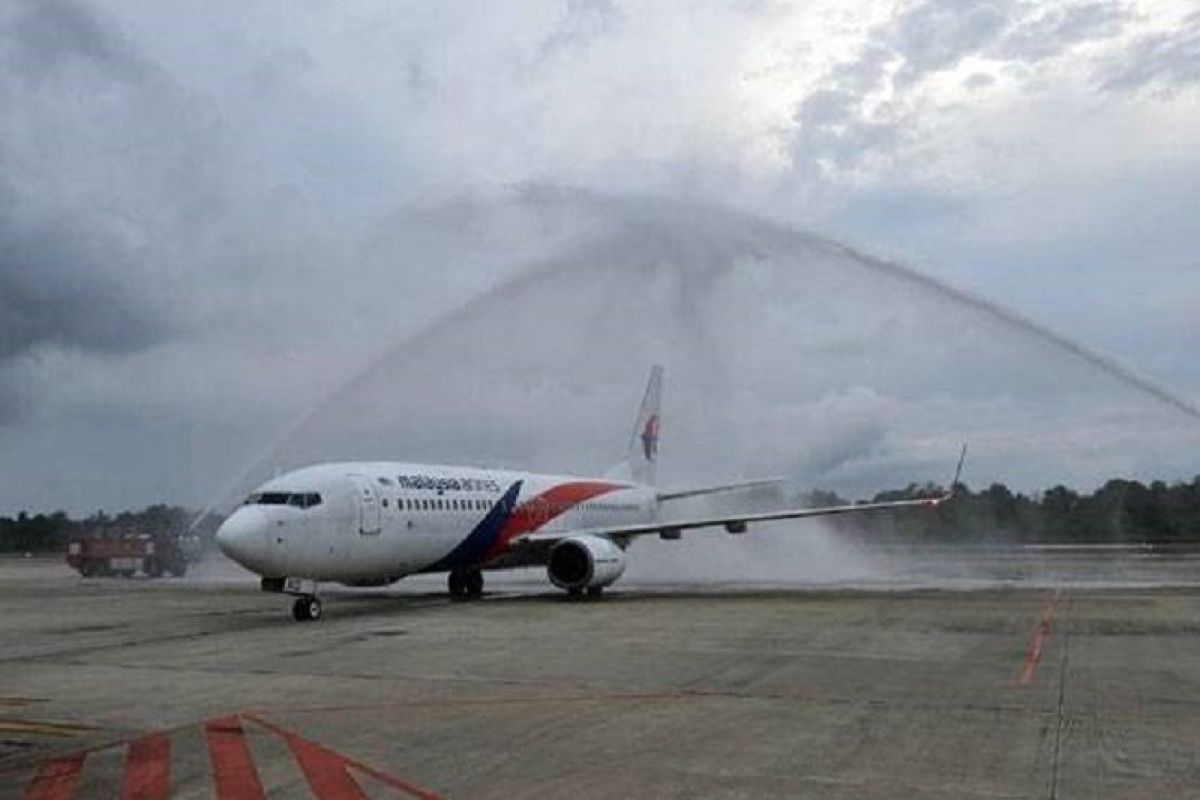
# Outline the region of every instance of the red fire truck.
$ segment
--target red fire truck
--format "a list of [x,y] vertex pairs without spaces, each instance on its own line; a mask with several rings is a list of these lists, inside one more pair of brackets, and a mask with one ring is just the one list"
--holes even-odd
[[66,558],[67,564],[86,578],[111,575],[131,576],[139,572],[156,579],[166,573],[179,577],[185,574],[192,552],[188,538],[164,533],[146,534],[105,534],[87,534],[69,540]]

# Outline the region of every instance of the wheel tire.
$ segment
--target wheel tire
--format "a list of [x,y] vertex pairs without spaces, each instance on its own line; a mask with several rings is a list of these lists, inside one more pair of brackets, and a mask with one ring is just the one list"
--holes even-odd
[[465,580],[463,574],[457,571],[453,571],[448,574],[447,581],[447,585],[449,593],[452,598],[462,598],[466,593],[467,589]]
[[181,561],[168,565],[169,572],[175,577],[183,577],[187,570],[187,564]]
[[484,578],[481,570],[472,570],[465,575],[465,593],[468,598],[478,598],[482,596],[484,585]]
[[92,561],[86,561],[81,565],[80,570],[82,577],[87,578],[92,578],[96,576],[98,569],[96,563]]
[[298,598],[293,602],[292,612],[293,618],[298,622],[308,621],[311,619],[310,614],[310,607],[308,602],[308,598]]
[[149,578],[155,579],[161,577],[163,573],[162,565],[156,560],[150,560],[145,566],[144,571]]
[[588,598],[598,598],[602,596],[605,587],[599,586],[594,586],[592,587],[588,587],[586,591]]
[[572,600],[577,600],[583,597],[583,589],[576,587],[567,590],[568,598]]
[[316,597],[307,598],[308,608],[308,617],[312,622],[321,619],[323,611],[321,601]]

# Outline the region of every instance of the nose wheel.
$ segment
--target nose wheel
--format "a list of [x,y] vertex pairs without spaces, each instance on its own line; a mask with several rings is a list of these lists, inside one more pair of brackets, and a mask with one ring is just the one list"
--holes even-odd
[[315,621],[320,619],[322,614],[322,608],[321,601],[315,596],[305,596],[296,598],[293,604],[292,613],[295,620],[300,622],[307,621]]

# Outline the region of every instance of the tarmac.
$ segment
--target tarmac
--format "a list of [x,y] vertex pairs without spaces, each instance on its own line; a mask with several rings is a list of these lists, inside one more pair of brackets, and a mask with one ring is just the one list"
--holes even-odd
[[383,590],[328,592],[321,622],[295,624],[283,597],[260,593],[250,577],[220,570],[187,579],[83,579],[56,560],[0,559],[0,798],[477,798],[1200,798],[1200,559],[1180,552],[994,550],[924,553],[911,572],[855,586],[621,582],[599,601],[567,602],[536,573],[495,583],[479,602],[451,602],[431,577]]

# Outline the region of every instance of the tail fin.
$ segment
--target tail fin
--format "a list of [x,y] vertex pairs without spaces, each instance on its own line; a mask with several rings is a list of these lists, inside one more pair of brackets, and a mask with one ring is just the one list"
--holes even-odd
[[628,447],[626,462],[617,468],[627,473],[630,479],[641,484],[654,485],[656,481],[660,424],[660,412],[663,376],[663,366],[655,365],[651,370],[645,393]]

